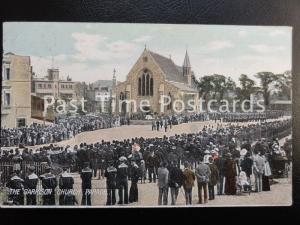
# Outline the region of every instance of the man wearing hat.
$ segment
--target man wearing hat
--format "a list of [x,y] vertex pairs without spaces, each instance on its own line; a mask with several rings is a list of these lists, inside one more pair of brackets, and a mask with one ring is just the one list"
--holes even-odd
[[171,204],[174,205],[176,204],[177,199],[179,191],[184,181],[184,177],[183,173],[180,168],[176,167],[176,163],[177,162],[173,161],[168,169],[169,171],[169,185],[171,193]]
[[68,168],[69,167],[65,166],[63,168],[63,173],[60,175],[59,180],[59,186],[61,193],[59,197],[59,205],[65,205],[70,201],[68,201],[72,194],[73,190],[74,179],[70,173],[68,173]]
[[24,205],[24,185],[23,187],[24,180],[20,178],[20,172],[19,170],[15,170],[12,176],[9,181],[8,180],[7,186],[9,189],[9,194],[8,198],[12,201],[14,205]]
[[42,180],[43,194],[43,205],[55,205],[55,189],[57,185],[57,181],[55,176],[51,171],[51,167],[47,165],[45,168],[45,171],[46,173],[40,176],[41,182]]
[[81,176],[82,182],[82,198],[81,205],[91,205],[91,195],[92,181],[91,183],[92,177],[92,171],[90,167],[89,166],[89,162],[85,162],[84,164],[84,168],[81,171],[80,178]]
[[202,188],[204,192],[204,203],[206,203],[208,202],[208,198],[207,185],[210,179],[211,173],[210,169],[208,165],[204,163],[204,161],[203,157],[200,156],[200,163],[196,169],[195,173],[197,178],[198,190],[198,204],[202,204],[203,203],[202,198]]
[[224,167],[225,185],[225,194],[228,195],[235,195],[236,193],[236,178],[237,174],[236,167],[234,160],[233,161],[231,153],[227,153],[225,156],[226,158],[224,163]]
[[154,152],[154,151],[153,147],[150,151],[150,153],[147,158],[146,161],[146,166],[148,169],[148,177],[150,184],[152,181],[152,179],[155,184],[156,180],[156,170],[155,172],[156,158]]
[[26,204],[29,205],[36,205],[36,192],[38,181],[38,176],[34,173],[35,169],[35,167],[34,166],[30,166],[29,169],[29,174],[30,175],[26,176],[24,183],[25,192],[27,192],[26,195]]
[[114,162],[113,161],[109,161],[109,165],[107,169],[105,171],[104,175],[106,178],[107,194],[107,198],[106,205],[115,205],[116,201],[116,184],[117,170],[114,166]]
[[[128,167],[125,162],[128,159],[124,156],[123,156],[119,158],[120,164],[117,169],[117,179],[116,177],[117,183],[119,196],[119,200],[118,204],[128,204]],[[123,198],[124,196],[124,200]]]
[[158,205],[163,205],[161,204],[167,205],[168,203],[168,198],[169,180],[169,172],[167,168],[166,167],[166,163],[161,161],[160,166],[158,169],[158,181],[157,183],[159,191],[158,200]]
[[207,160],[209,160],[209,166],[211,173],[210,178],[210,182],[209,180],[208,186],[209,200],[211,200],[215,199],[215,191],[214,193],[215,186],[219,180],[219,172],[217,167],[214,162],[212,157],[211,157]]
[[184,178],[183,181],[183,185],[185,193],[186,205],[191,205],[192,203],[192,189],[194,185],[195,178],[195,174],[190,168],[190,164],[186,161],[184,164],[185,170],[184,168],[183,174]]
[[253,161],[250,156],[250,151],[249,153],[246,149],[243,149],[246,150],[246,151],[241,150],[241,155],[245,155],[243,160],[241,162],[241,170],[245,172],[249,183],[251,184],[251,181],[250,176],[252,175],[252,171]]
[[132,167],[131,172],[131,185],[129,193],[129,201],[130,203],[139,201],[138,200],[138,188],[137,184],[140,176],[140,169],[136,162],[133,159],[131,162]]

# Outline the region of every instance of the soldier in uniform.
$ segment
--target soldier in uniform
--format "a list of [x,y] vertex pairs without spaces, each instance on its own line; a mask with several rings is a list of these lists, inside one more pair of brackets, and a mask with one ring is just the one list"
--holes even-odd
[[26,204],[29,205],[36,205],[36,192],[38,181],[38,176],[34,173],[35,169],[35,167],[34,166],[30,166],[29,169],[29,174],[25,179],[24,183],[24,187],[27,193],[26,194]]
[[84,164],[84,168],[82,169],[80,177],[81,177],[82,181],[82,198],[81,205],[91,205],[91,190],[92,182],[91,184],[92,176],[92,171],[89,166],[89,162],[85,162]]
[[[118,204],[128,204],[128,167],[125,163],[126,159],[127,161],[126,157],[123,156],[118,160],[122,163],[118,166],[117,171],[117,183],[119,195],[119,200]],[[124,195],[124,200],[123,198]]]
[[72,198],[73,193],[73,189],[74,179],[71,174],[68,173],[68,167],[64,166],[66,167],[63,167],[63,173],[60,175],[59,180],[59,187],[61,192],[59,198],[59,205],[69,205],[69,202],[72,206],[72,199],[74,200],[73,196]]
[[8,198],[12,201],[14,205],[24,205],[24,185],[23,187],[24,180],[20,178],[19,173],[20,175],[20,171],[19,170],[15,170],[12,176],[9,181],[8,180],[7,186],[9,189],[9,194]]
[[156,181],[156,177],[155,164],[156,166],[155,159],[154,151],[155,150],[151,149],[149,154],[146,160],[146,164],[148,169],[148,174],[149,182],[151,183],[153,179],[154,184]]
[[107,188],[107,200],[106,205],[115,205],[116,201],[116,184],[117,170],[114,166],[114,162],[112,161],[109,162],[109,166],[105,171],[106,182]]
[[158,119],[156,122],[156,130],[159,131],[160,123]]
[[139,167],[135,161],[134,160],[131,162],[132,166],[131,181],[131,185],[129,195],[129,201],[130,203],[139,201],[138,200],[138,188],[137,184],[140,176],[140,171]]
[[43,192],[44,190],[43,197],[43,205],[55,205],[55,189],[57,186],[57,181],[55,175],[51,173],[51,167],[47,166],[46,165],[45,170],[46,173],[40,176],[40,178],[42,182]]

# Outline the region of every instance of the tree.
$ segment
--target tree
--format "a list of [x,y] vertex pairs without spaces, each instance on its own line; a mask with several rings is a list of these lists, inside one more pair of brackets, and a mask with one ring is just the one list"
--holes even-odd
[[251,79],[245,74],[241,74],[239,78],[239,81],[240,87],[237,87],[236,90],[237,98],[242,101],[246,100],[250,100],[251,93],[252,94],[255,90],[255,81]]
[[271,88],[271,84],[275,84],[273,83],[278,80],[278,77],[274,74],[271,72],[260,72],[255,75],[260,81],[261,88],[263,95],[264,99],[264,103],[267,108],[269,107],[270,100]]
[[275,87],[278,91],[280,96],[284,96],[288,98],[289,99],[291,99],[292,81],[292,76],[291,71],[286,71],[282,74],[278,74],[277,77],[277,79],[275,83]]
[[[228,77],[225,84],[225,92],[235,92],[237,87],[236,88],[236,84],[235,81],[230,78],[231,77]],[[223,99],[223,95],[222,98],[220,99]]]
[[205,100],[205,105],[207,110],[207,106],[209,98],[214,87],[213,84],[213,77],[211,76],[204,76],[202,77],[201,77],[198,83],[198,87],[200,96]]
[[213,99],[215,99],[219,102],[223,97],[226,90],[225,91],[226,81],[226,77],[223,75],[214,74],[213,76],[212,74],[213,80],[212,78],[213,86]]
[[207,110],[207,104],[209,99],[211,98],[217,100],[218,103],[220,103],[224,96],[228,91],[234,91],[236,87],[236,85],[234,81],[229,77],[227,78],[223,75],[214,74],[214,75],[207,76],[201,77],[200,81],[198,82],[198,86],[200,94],[203,98],[205,100],[206,108]]

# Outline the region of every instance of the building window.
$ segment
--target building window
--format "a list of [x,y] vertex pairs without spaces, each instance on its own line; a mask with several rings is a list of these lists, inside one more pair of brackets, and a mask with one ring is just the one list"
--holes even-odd
[[44,88],[46,88],[46,84],[44,84]]
[[69,85],[69,88],[72,89],[72,85]]
[[51,84],[48,84],[48,88],[51,88],[52,87]]
[[6,68],[6,80],[10,80],[10,68]]
[[170,102],[167,106],[167,110],[171,110],[172,108],[172,97],[170,92],[169,91]]
[[61,85],[61,88],[64,88],[64,85]]
[[138,95],[143,96],[153,96],[153,85],[154,87],[153,79],[148,70],[146,68],[143,72],[143,73],[139,79],[138,80]]
[[42,88],[42,84],[38,84],[38,88]]
[[141,89],[142,81],[140,77],[138,80],[138,94],[140,97],[141,93]]
[[153,96],[153,78],[150,78],[150,96]]
[[10,106],[11,102],[10,93],[5,93],[4,98],[4,105],[6,106]]
[[18,118],[16,121],[17,127],[25,127],[26,123],[26,122],[25,118]]
[[150,89],[149,91],[150,83],[150,78],[148,73],[146,76],[146,91],[145,92],[146,96],[149,96],[150,94]]
[[143,61],[146,62],[148,61],[148,59],[145,55],[145,57],[143,57]]
[[119,99],[120,97],[120,100],[125,100],[125,96],[123,92],[121,92],[120,95]]

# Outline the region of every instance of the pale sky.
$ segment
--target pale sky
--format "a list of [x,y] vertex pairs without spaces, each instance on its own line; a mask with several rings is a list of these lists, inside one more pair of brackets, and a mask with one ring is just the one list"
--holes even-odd
[[47,69],[51,67],[53,58],[54,66],[60,68],[60,76],[66,78],[68,74],[75,81],[93,82],[100,79],[111,79],[114,67],[118,81],[124,81],[128,73],[146,46],[149,50],[173,59],[177,65],[182,65],[187,47],[192,68],[197,78],[205,75],[220,74],[232,77],[236,82],[241,74],[248,74],[253,80],[256,72],[269,71],[275,73],[282,73],[287,70],[291,70],[292,28],[275,26],[236,26],[214,25],[182,25],[160,24],[90,23],[66,23],[8,22],[3,24],[3,43],[4,53],[11,52],[20,55],[30,56],[33,69],[40,77],[46,75]]

